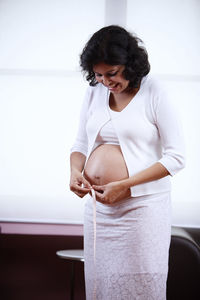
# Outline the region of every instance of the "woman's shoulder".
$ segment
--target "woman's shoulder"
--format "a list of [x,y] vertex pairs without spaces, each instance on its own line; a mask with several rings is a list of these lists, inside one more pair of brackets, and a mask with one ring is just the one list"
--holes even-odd
[[170,93],[167,87],[165,82],[161,78],[156,75],[147,75],[147,77],[145,81],[145,86],[146,96],[147,94],[150,101],[153,105],[157,105],[163,102],[164,101],[169,101],[171,97],[170,98]]
[[107,98],[108,90],[106,87],[101,84],[98,84],[94,86],[88,86],[87,90],[86,91],[86,97],[90,99],[90,100],[94,102],[98,102],[101,101],[102,103],[102,100]]
[[103,103],[107,103],[106,102],[108,91],[102,84],[98,84],[95,86],[88,86],[85,93],[84,106],[87,106],[88,109],[91,108],[99,107],[101,104],[101,107]]
[[150,75],[148,77],[146,86],[148,91],[148,96],[149,102],[151,106],[154,110],[156,110],[161,107],[165,108],[167,111],[170,107],[170,109],[175,110],[173,99],[171,92],[167,86],[167,85],[164,79],[155,75]]

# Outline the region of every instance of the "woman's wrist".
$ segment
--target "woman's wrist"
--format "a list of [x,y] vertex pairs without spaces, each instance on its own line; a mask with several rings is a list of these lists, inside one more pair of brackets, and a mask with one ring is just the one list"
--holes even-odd
[[76,172],[81,173],[82,173],[81,170],[80,171],[77,167],[73,167],[72,169],[71,167],[71,173],[78,173]]
[[130,178],[126,178],[128,179],[124,179],[120,181],[121,188],[124,189],[130,189],[133,185],[132,183],[131,185]]
[[82,171],[83,171],[86,158],[82,153],[76,152],[72,152],[70,158],[70,162],[71,172],[78,172],[82,173]]

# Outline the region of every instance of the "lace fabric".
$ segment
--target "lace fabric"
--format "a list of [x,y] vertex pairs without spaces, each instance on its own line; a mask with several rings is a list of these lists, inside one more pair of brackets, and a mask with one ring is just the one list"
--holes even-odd
[[85,278],[86,286],[86,294],[87,300],[94,300],[94,284],[95,288],[96,300],[126,300],[130,299],[149,300],[166,300],[166,284],[168,268],[168,256],[171,231],[171,217],[170,197],[169,193],[163,193],[161,194],[151,195],[142,197],[130,198],[113,205],[104,205],[98,202],[96,204],[96,257],[94,266],[94,241],[93,206],[93,199],[88,197],[85,208],[84,233]]
[[[139,273],[137,274],[111,274],[110,277],[102,276],[98,276],[98,283],[96,293],[96,300],[106,300],[104,299],[111,300],[166,300],[166,274],[159,274]],[[88,283],[87,295],[87,299],[93,299],[93,289],[92,291],[93,283],[93,279],[91,278]]]

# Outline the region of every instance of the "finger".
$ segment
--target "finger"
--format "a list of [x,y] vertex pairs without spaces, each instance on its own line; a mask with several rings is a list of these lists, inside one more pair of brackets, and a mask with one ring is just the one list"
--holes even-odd
[[105,187],[105,186],[96,185],[92,185],[92,188],[96,191],[104,191]]
[[110,204],[100,199],[96,199],[99,203],[106,204]]
[[73,192],[77,191],[75,192],[83,193],[87,193],[91,190],[88,188],[82,187],[77,184],[70,187],[70,188]]
[[96,199],[101,202],[104,203],[106,203],[107,202],[105,196],[102,192],[99,192],[95,191]]
[[96,194],[95,192],[96,197],[96,201],[100,202],[104,204],[106,204],[105,199],[104,201],[104,197],[103,199],[101,192],[100,194]]
[[104,204],[109,204],[111,203],[107,200],[97,197],[96,200],[101,203]]
[[74,191],[74,192],[78,197],[82,198],[89,192],[82,192]]
[[90,183],[83,177],[83,181],[84,187],[88,188],[89,189],[93,188],[92,187]]
[[89,191],[90,189],[90,188],[77,184],[76,187],[76,189],[80,191],[80,192]]
[[76,193],[75,191],[75,193],[79,198],[83,198],[85,195],[84,194]]

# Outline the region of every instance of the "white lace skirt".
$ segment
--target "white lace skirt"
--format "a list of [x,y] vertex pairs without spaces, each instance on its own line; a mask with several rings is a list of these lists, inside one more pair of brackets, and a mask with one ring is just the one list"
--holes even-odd
[[93,214],[93,201],[92,197],[88,196],[85,206],[84,225],[84,245],[86,296],[87,300],[94,300],[94,289],[96,300],[166,300],[166,284],[168,269],[168,259],[171,231],[171,213],[170,192],[166,192],[157,194],[131,198],[119,202],[113,205],[106,205],[96,202],[96,258],[94,261],[94,237]]

